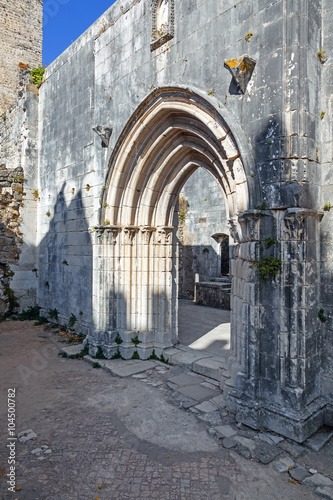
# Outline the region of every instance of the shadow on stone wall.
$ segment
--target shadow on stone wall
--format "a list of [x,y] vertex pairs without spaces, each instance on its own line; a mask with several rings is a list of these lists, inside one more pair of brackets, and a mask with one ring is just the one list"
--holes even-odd
[[[49,229],[47,233],[40,243],[38,250],[39,274],[38,304],[46,312],[52,309],[59,309],[59,319],[66,320],[73,314],[77,319],[83,333],[87,333],[92,317],[92,245],[82,199],[82,191],[80,190],[67,206],[64,194],[66,183],[64,183],[58,195],[53,210],[53,215],[50,220]],[[40,216],[47,218],[47,213]]]

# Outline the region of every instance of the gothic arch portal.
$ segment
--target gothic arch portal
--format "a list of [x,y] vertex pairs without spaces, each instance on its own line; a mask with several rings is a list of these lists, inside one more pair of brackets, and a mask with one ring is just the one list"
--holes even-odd
[[[251,195],[241,154],[231,130],[216,109],[202,97],[188,90],[177,88],[158,89],[143,102],[126,126],[111,155],[104,193],[101,200],[100,225],[96,228],[94,296],[94,318],[97,329],[89,345],[102,345],[106,355],[112,355],[116,349],[115,338],[119,333],[123,341],[121,348],[123,357],[131,357],[134,349],[131,339],[138,334],[141,342],[138,348],[140,357],[147,358],[154,348],[157,354],[176,343],[178,338],[177,298],[178,284],[177,246],[176,235],[178,196],[185,182],[197,168],[202,167],[211,173],[219,184],[224,197],[232,235],[237,243],[241,242],[241,227],[238,221],[238,216],[249,209]],[[242,359],[241,349],[244,342],[236,337],[232,343]],[[235,311],[240,309],[235,296],[233,302]]]

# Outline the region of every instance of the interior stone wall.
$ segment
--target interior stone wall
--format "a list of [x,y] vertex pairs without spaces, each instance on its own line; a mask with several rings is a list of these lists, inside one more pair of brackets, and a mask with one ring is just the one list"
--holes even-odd
[[227,224],[227,217],[223,195],[221,189],[211,175],[203,169],[198,169],[187,181],[184,186],[181,195],[188,203],[185,221],[179,229],[179,298],[194,299],[195,280],[206,281],[213,277],[221,277],[221,251],[220,244],[212,236],[218,233],[230,234]]

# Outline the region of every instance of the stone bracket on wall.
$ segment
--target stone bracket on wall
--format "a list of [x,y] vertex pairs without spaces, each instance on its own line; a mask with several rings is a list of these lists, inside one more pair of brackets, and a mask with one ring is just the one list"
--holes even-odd
[[251,79],[254,70],[256,65],[256,61],[248,56],[244,55],[239,58],[233,59],[229,59],[224,62],[224,65],[231,73],[238,86],[243,94],[245,94],[248,84]]
[[99,125],[94,127],[93,126],[93,131],[96,132],[101,139],[103,147],[107,147],[109,146],[109,142],[112,134],[113,129],[111,127],[107,127]]

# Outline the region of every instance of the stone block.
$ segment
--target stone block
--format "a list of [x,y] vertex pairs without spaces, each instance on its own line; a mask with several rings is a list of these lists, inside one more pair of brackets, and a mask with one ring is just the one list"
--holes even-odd
[[219,381],[221,380],[222,372],[224,365],[220,362],[208,358],[204,359],[201,359],[193,363],[192,369],[193,371],[202,375],[213,379]]
[[301,482],[306,478],[311,477],[311,473],[307,471],[304,467],[296,467],[288,471],[290,475],[294,480]]
[[287,456],[283,456],[285,457],[280,457],[274,460],[273,463],[274,467],[280,472],[285,472],[287,471],[295,465],[294,461],[289,457]]
[[196,400],[196,401],[201,402],[211,398],[218,395],[220,391],[217,390],[215,391],[212,390],[197,384],[196,385],[192,385],[179,388],[178,391],[185,396],[189,397]]
[[320,431],[315,434],[306,440],[304,443],[305,446],[310,449],[317,452],[319,451],[329,442],[333,435],[333,431],[328,432],[324,431]]
[[324,498],[331,499],[333,499],[333,487],[325,486],[323,487],[319,487],[315,489],[316,494]]
[[304,479],[303,484],[314,486],[323,487],[327,486],[329,487],[333,487],[333,481],[327,477],[319,473],[318,473]]
[[229,425],[224,425],[222,426],[218,426],[214,428],[218,437],[222,437],[225,438],[235,436],[237,433],[238,432]]

